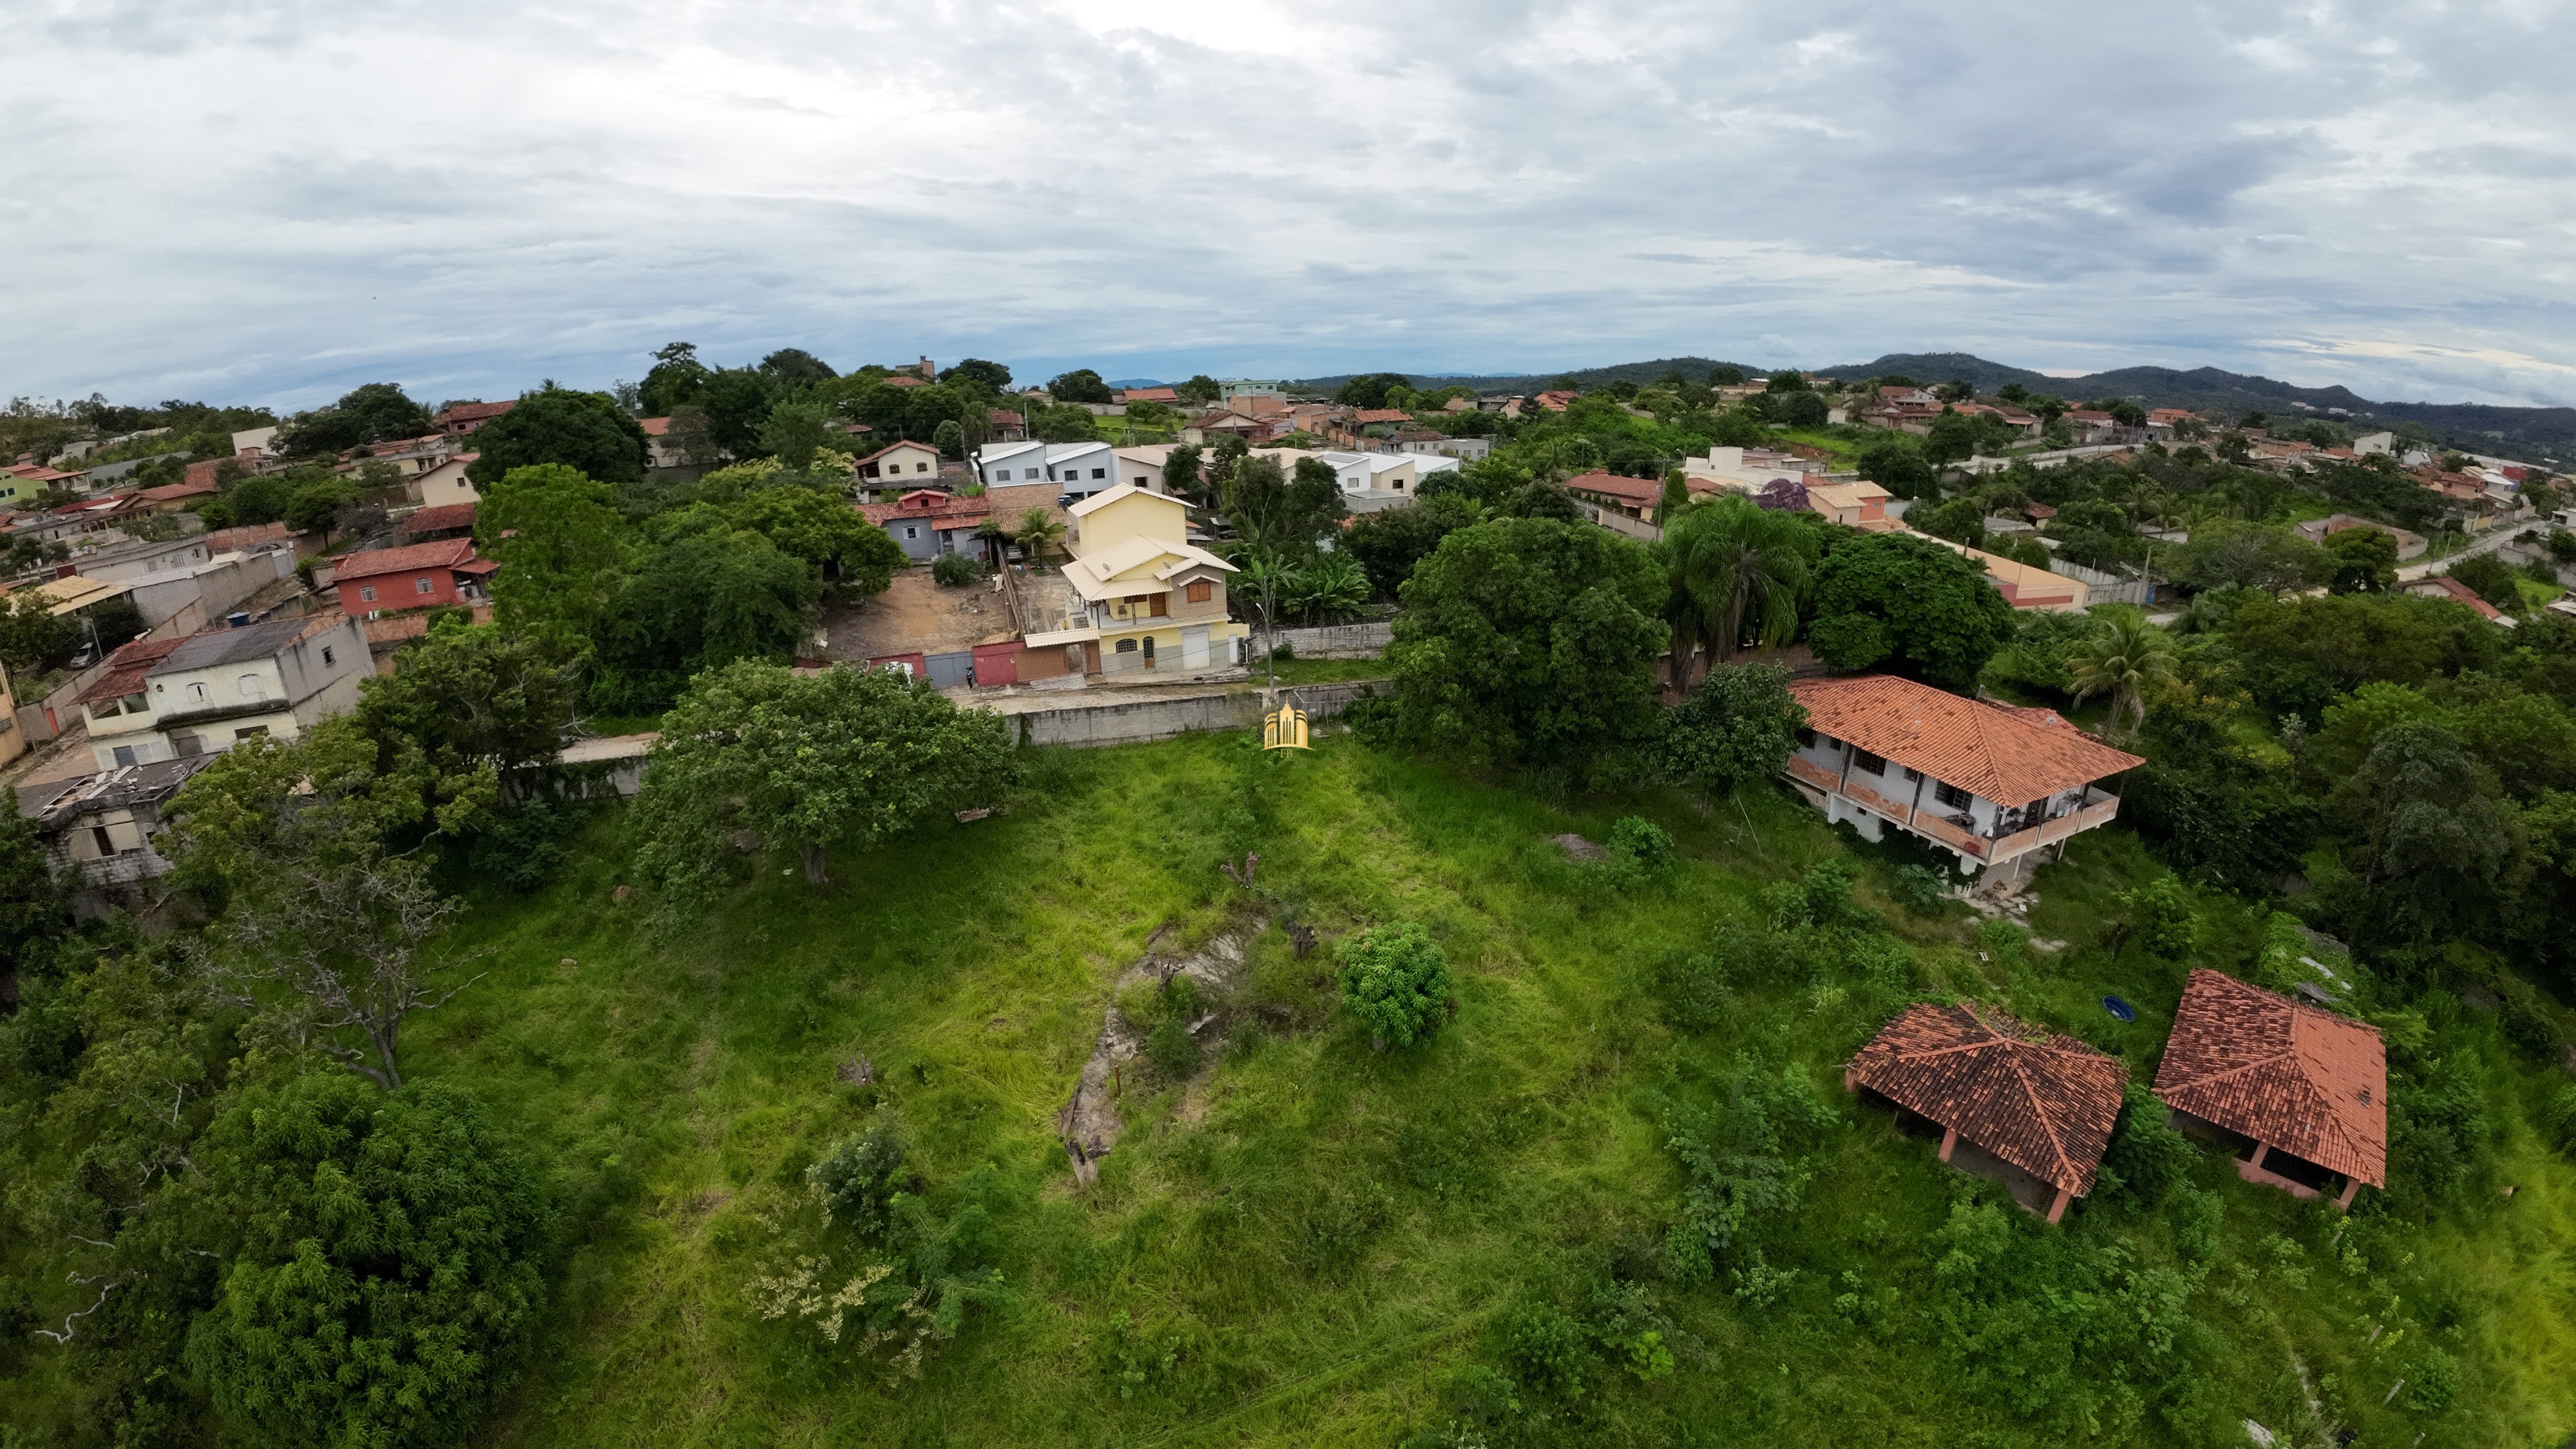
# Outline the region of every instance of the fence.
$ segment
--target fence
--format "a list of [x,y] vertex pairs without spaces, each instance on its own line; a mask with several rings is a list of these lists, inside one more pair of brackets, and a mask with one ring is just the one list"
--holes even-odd
[[[1366,623],[1281,630],[1271,637],[1277,644],[1289,646],[1295,658],[1307,659],[1376,657],[1391,642],[1392,626],[1387,622]],[[1256,648],[1255,661],[1260,657]]]
[[[1022,746],[1059,745],[1082,748],[1157,741],[1194,731],[1240,729],[1254,725],[1271,705],[1258,688],[1237,685],[1226,690],[1183,698],[1123,703],[1085,703],[1009,715]],[[1374,681],[1296,687],[1294,700],[1314,721],[1336,716],[1354,700],[1376,692],[1380,686]]]

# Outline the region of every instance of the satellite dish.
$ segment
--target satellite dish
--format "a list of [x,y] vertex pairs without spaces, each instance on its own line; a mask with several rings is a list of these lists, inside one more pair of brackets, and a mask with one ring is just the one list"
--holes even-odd
[[2119,1021],[2132,1023],[2136,1018],[2136,1013],[2132,1005],[2117,995],[2107,995],[2101,999],[2105,1010]]

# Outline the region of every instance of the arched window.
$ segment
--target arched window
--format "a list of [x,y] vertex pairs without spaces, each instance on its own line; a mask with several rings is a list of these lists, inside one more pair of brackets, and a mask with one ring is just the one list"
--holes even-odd
[[1115,652],[1124,653],[1137,651],[1138,646],[1137,641],[1132,638],[1118,640]]

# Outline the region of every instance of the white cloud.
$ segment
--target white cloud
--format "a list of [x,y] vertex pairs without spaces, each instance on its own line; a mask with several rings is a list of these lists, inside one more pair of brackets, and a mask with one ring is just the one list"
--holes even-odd
[[1073,364],[1122,375],[1375,368],[1537,370],[1694,352],[1839,364],[1890,351],[1968,347],[2011,362],[2220,364],[2397,397],[2575,401],[2572,107],[2549,62],[2576,42],[2568,8],[2527,3],[2075,7],[1565,3],[931,0],[708,6],[689,0],[325,4],[30,1],[0,17],[0,238],[12,303],[0,312],[0,392],[196,395],[302,405],[383,376],[434,399],[639,375],[653,346],[683,336],[726,361],[799,344],[837,363],[981,354],[1039,375]]

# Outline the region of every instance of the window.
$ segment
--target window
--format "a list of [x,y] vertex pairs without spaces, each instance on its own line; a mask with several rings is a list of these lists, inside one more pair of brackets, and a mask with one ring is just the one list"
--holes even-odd
[[415,579],[415,593],[421,595],[426,595],[431,593],[433,589],[433,582],[429,577],[425,576]]
[[1944,782],[1934,781],[1934,795],[1937,802],[1950,809],[1965,810],[1973,798],[1966,789]]
[[372,586],[362,586],[359,592],[361,600],[367,602],[374,602],[377,598],[377,590]]
[[1185,599],[1191,603],[1206,603],[1212,599],[1212,584],[1205,580],[1191,581],[1185,588]]
[[1876,754],[1863,750],[1855,750],[1852,762],[1852,768],[1860,772],[1876,776],[1884,776],[1886,761]]
[[905,537],[908,539],[917,539],[918,535],[918,527],[913,525],[907,525],[905,531]]
[[266,737],[269,733],[269,728],[263,725],[236,729],[234,733],[234,738],[237,742],[262,737]]
[[191,703],[204,703],[208,698],[208,690],[206,684],[198,682],[188,684],[187,691]]
[[[1023,469],[1023,477],[1030,480],[1034,480],[1040,478],[1040,469],[1033,467]],[[1007,470],[1005,476],[1007,477]]]
[[926,473],[930,471],[930,464],[927,462],[916,462],[915,469],[917,473]]
[[322,650],[322,661],[326,667],[333,665],[336,661],[334,646],[325,646]]
[[176,732],[169,737],[176,757],[184,758],[198,756],[205,752],[200,736],[189,732]]
[[96,826],[91,829],[96,854],[101,857],[111,856],[116,853],[109,830],[104,826]]
[[237,679],[237,691],[243,698],[256,700],[264,697],[264,682],[258,674],[246,674]]
[[1811,729],[1802,728],[1795,732],[1800,748],[1814,748],[1817,742],[1817,734]]
[[1095,467],[1091,471],[1090,476],[1094,479],[1105,479],[1106,475],[1106,468]]
[[1115,652],[1122,653],[1134,652],[1138,649],[1137,641],[1132,638],[1118,640]]
[[112,756],[114,764],[120,767],[131,766],[137,763],[137,752],[134,746],[118,746],[113,749]]

